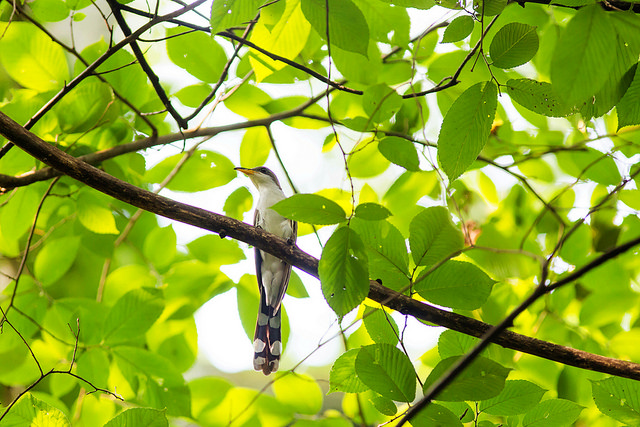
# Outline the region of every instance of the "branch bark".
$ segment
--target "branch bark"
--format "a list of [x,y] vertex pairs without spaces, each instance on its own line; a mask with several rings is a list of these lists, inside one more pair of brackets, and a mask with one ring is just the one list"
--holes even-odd
[[[52,146],[24,128],[0,111],[0,133],[24,151],[62,173],[117,199],[150,212],[216,233],[223,237],[227,236],[247,243],[283,259],[318,279],[318,259],[289,244],[283,239],[242,222],[167,198],[139,188],[118,179]],[[640,364],[614,359],[551,343],[509,331],[503,331],[491,341],[501,346],[576,367],[632,379],[640,380]],[[372,280],[368,297],[394,310],[472,336],[481,337],[493,326],[461,315],[436,308],[393,291]],[[640,243],[639,239],[621,246],[626,250]],[[602,255],[606,260],[618,255],[622,250]]]

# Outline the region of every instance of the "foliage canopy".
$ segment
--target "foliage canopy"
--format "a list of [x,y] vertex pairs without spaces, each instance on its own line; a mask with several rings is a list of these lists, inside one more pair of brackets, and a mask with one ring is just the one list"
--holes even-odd
[[[258,425],[337,426],[410,423],[414,426],[640,425],[640,315],[639,306],[640,184],[640,19],[633,3],[580,0],[534,1],[479,0],[463,3],[451,0],[213,0],[147,2],[66,0],[0,1],[0,189],[0,426]],[[242,375],[203,375],[193,369],[199,352],[194,314],[206,302],[235,289],[240,320],[250,340],[257,310],[257,290],[251,274],[234,279],[228,268],[246,259],[243,241],[282,257],[314,277],[335,317],[343,349],[325,369],[308,367],[286,353],[282,370],[264,387],[244,388]],[[250,212],[254,198],[232,170],[239,163],[246,168],[268,163],[296,194],[273,208],[300,223],[301,247],[319,259],[239,223]],[[427,337],[434,324],[447,327],[432,350],[416,356],[405,347],[407,328]],[[214,215],[158,195],[160,191],[178,200],[216,196],[222,215]],[[186,241],[157,214],[216,232]],[[288,291],[291,298],[310,297],[302,281],[294,274]],[[296,330],[299,319],[284,316],[284,335]],[[407,327],[408,316],[425,323]]]

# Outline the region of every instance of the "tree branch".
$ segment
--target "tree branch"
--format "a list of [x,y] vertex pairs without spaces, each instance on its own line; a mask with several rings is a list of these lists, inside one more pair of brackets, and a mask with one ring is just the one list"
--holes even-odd
[[[237,220],[163,197],[120,180],[70,155],[47,143],[0,112],[0,133],[19,147],[37,159],[91,187],[124,202],[156,214],[247,243],[287,261],[301,270],[318,279],[318,260],[281,238]],[[640,364],[605,357],[529,337],[509,331],[501,331],[490,341],[504,347],[576,367],[632,379],[640,380]],[[370,298],[394,310],[472,336],[481,337],[494,326],[468,317],[436,308],[398,293],[372,280],[369,293]],[[592,268],[640,244],[640,237],[632,242],[621,245],[617,251],[601,255],[599,263],[593,262]],[[587,273],[584,269],[580,269],[581,274]],[[558,283],[567,283],[561,279]]]
[[[263,126],[267,127],[277,121],[299,115],[306,109],[317,102],[323,95],[312,98],[299,106],[291,110],[273,114],[268,117],[225,125],[216,127],[198,128],[177,133],[160,136],[153,136],[137,140],[130,143],[120,145],[107,149],[80,156],[76,159],[94,165],[106,160],[125,154],[135,152],[156,146],[166,145],[174,142],[201,137],[212,137],[225,132]],[[41,169],[24,173],[18,176],[0,174],[0,192],[6,192],[13,188],[20,187],[59,176],[64,174],[54,168],[46,167]]]
[[[138,44],[136,38],[132,38],[129,43],[134,54],[138,62],[150,81],[156,92],[159,98],[169,113],[182,129],[186,129],[189,123],[175,110],[162,86],[158,77],[146,60],[143,53]],[[115,0],[106,0],[110,7],[115,18],[125,37],[132,36],[132,31],[124,18],[120,9],[119,3]]]

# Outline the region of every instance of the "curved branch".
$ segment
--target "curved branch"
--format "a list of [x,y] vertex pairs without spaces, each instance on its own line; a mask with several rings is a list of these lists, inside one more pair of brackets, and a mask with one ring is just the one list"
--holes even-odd
[[[137,140],[130,143],[120,145],[107,149],[80,156],[76,159],[91,164],[98,164],[103,161],[125,154],[147,149],[155,146],[166,145],[179,141],[200,137],[213,137],[220,133],[260,126],[268,126],[277,121],[298,115],[310,106],[316,103],[324,94],[313,98],[291,110],[273,114],[265,118],[245,121],[217,127],[201,128],[160,136],[153,136]],[[29,172],[16,176],[0,174],[0,190],[5,192],[13,188],[29,185],[33,183],[50,179],[62,175],[60,171],[50,167],[46,167],[41,169]],[[318,120],[322,118],[312,117]]]
[[[234,219],[175,201],[139,188],[116,178],[52,146],[24,128],[0,111],[0,133],[19,147],[37,159],[91,187],[124,202],[162,216],[216,233],[223,237],[227,236],[247,243],[287,261],[301,270],[318,278],[318,260],[285,240],[263,230]],[[640,364],[605,357],[529,337],[509,331],[501,331],[490,341],[504,347],[576,367],[632,379],[640,380]],[[390,308],[465,334],[479,337],[495,327],[489,324],[461,315],[436,308],[398,293],[372,280],[369,293],[370,298]],[[601,255],[599,263],[589,264],[592,268],[613,257],[640,244],[640,237],[623,245],[616,251]],[[585,274],[586,270],[580,268],[576,273]],[[561,280],[556,284],[564,284],[567,280]],[[572,279],[578,278],[573,274]]]

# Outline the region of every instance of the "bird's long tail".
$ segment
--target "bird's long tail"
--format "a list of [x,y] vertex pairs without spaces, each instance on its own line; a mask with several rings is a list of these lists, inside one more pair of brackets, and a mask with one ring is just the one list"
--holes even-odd
[[258,316],[254,337],[254,370],[261,371],[266,375],[278,370],[282,347],[281,342],[281,313],[280,306],[274,314],[273,308],[267,305],[264,298],[261,298],[260,309]]

